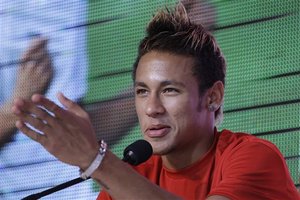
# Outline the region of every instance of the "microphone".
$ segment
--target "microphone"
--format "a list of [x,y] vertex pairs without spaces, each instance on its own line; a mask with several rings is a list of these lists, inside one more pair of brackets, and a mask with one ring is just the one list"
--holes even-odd
[[135,166],[136,166],[148,160],[152,154],[153,152],[152,145],[151,147],[150,143],[145,140],[138,140],[126,147],[123,153],[123,161]]
[[[147,141],[143,140],[138,140],[127,146],[123,152],[123,157],[122,161],[123,161],[135,166],[140,164],[148,160],[151,156],[153,152],[152,147]],[[46,190],[39,193],[36,193],[23,198],[21,199],[24,200],[36,200],[40,198],[66,188],[84,181],[90,179],[91,177],[86,178],[88,179],[83,179],[80,177],[75,179],[74,179],[56,186],[52,188]]]

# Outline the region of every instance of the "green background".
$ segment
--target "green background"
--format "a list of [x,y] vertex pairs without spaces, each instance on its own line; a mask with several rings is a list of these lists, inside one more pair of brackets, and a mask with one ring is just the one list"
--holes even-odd
[[[272,1],[250,0],[213,0],[209,2],[216,8],[216,28],[213,32],[227,60],[227,73],[224,110],[224,120],[219,129],[225,128],[235,131],[247,132],[268,140],[276,144],[284,155],[294,182],[299,186],[299,178],[300,162],[299,158],[300,150],[300,58],[299,54],[300,50],[300,0],[277,0]],[[131,69],[137,53],[137,47],[140,40],[144,35],[145,27],[157,9],[174,5],[175,1],[152,1],[148,0],[130,1],[103,0],[95,1],[90,0],[89,5],[89,21],[103,20],[102,24],[88,27],[88,39],[89,73],[88,77],[89,89],[84,101],[85,106],[93,105],[98,102],[109,99],[131,86]],[[125,146],[141,137],[137,125],[125,136],[118,140],[112,148],[117,155],[121,156]]]

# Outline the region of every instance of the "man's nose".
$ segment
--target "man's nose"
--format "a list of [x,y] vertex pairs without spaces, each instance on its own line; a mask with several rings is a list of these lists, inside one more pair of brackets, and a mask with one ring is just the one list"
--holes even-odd
[[157,116],[165,113],[165,108],[159,96],[160,95],[154,94],[148,97],[150,98],[147,101],[146,110],[146,114],[150,117],[155,117]]

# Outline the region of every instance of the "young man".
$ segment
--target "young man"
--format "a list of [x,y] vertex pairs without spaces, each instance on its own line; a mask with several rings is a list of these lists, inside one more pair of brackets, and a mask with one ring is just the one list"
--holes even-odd
[[[52,154],[65,163],[77,166],[81,169],[83,178],[90,176],[101,184],[104,190],[97,199],[204,199],[215,200],[238,199],[300,199],[289,174],[285,161],[277,148],[271,143],[243,133],[233,133],[227,130],[219,132],[215,129],[215,124],[221,113],[221,107],[224,95],[225,63],[223,56],[213,37],[203,29],[202,25],[196,25],[190,22],[184,8],[179,4],[175,11],[160,11],[150,23],[147,30],[147,35],[140,44],[138,57],[134,66],[133,75],[135,91],[135,103],[141,129],[144,139],[150,142],[155,154],[149,160],[133,169],[124,163],[108,150],[104,143],[98,144],[88,116],[78,105],[59,94],[58,98],[67,110],[63,110],[52,102],[40,95],[34,95],[31,101],[17,99],[12,109],[20,119],[15,125],[27,135],[41,144]],[[25,122],[40,130],[42,134],[28,128]],[[52,113],[45,112],[41,106]]]

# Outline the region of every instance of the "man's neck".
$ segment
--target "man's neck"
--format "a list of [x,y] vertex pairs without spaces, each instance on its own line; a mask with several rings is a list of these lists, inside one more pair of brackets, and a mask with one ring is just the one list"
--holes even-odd
[[195,140],[195,142],[193,143],[189,143],[189,144],[182,147],[177,150],[175,148],[171,153],[162,156],[163,165],[167,168],[173,170],[179,170],[191,165],[196,162],[203,158],[206,154],[211,148],[214,142],[215,135],[216,130],[215,129],[211,132],[213,133],[208,133],[204,135],[201,139]]

